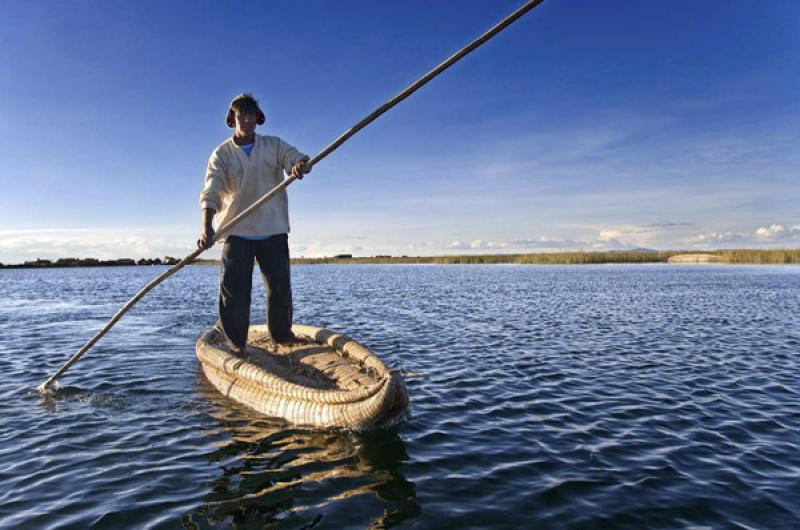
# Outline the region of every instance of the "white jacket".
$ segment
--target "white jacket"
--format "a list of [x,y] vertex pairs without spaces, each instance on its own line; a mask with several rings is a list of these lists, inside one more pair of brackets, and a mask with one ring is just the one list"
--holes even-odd
[[[284,180],[284,172],[289,174],[293,165],[307,156],[277,137],[256,135],[254,145],[249,156],[229,138],[214,150],[209,159],[204,188],[200,195],[200,208],[210,208],[217,211],[215,218],[217,227],[224,225],[266,193]],[[228,234],[243,236],[267,236],[289,232],[288,197],[285,189],[239,222]]]

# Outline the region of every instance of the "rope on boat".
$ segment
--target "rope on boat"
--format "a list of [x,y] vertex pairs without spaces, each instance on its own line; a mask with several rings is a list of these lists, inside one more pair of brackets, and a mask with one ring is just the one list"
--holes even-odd
[[[480,46],[545,0],[529,0],[529,1],[463,48],[449,57],[380,107],[345,132],[309,161],[309,165],[313,167],[358,132],[380,116],[405,99],[462,58]],[[198,248],[139,291],[81,348],[74,354],[49,378],[36,389],[41,393],[47,393],[54,382],[66,372],[87,351],[116,324],[127,311],[156,286],[196,259],[206,249]],[[227,223],[218,229],[209,248],[226,234],[244,218],[261,206],[296,180],[297,176],[290,176],[283,181]]]

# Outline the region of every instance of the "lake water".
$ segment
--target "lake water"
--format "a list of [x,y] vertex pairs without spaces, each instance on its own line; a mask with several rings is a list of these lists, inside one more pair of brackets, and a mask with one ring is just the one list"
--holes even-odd
[[[194,354],[194,340],[215,321],[218,270],[212,267],[188,267],[149,294],[63,378],[56,398],[43,399],[33,390],[89,338],[134,293],[164,268],[140,267],[0,271],[0,528],[329,528],[800,528],[800,267],[635,265],[591,266],[320,266],[293,267],[296,321],[344,331],[408,375],[411,413],[396,425],[363,433],[311,432],[288,428],[226,400],[204,379]],[[257,282],[253,321],[263,321],[263,292]]]

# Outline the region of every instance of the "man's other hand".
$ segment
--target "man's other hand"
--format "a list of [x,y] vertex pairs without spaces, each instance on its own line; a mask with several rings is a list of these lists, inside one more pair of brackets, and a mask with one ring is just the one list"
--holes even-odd
[[291,175],[298,179],[302,179],[304,175],[311,172],[312,167],[309,163],[309,159],[306,158],[301,160],[294,164],[291,170]]
[[201,234],[200,238],[197,241],[197,247],[203,249],[207,249],[213,246],[215,233],[214,229],[211,227],[206,227]]

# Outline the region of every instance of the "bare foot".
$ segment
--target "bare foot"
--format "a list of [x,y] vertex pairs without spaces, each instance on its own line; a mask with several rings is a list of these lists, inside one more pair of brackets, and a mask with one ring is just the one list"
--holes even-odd
[[288,336],[277,341],[276,340],[277,344],[284,346],[293,346],[305,344],[305,340],[300,338],[293,334]]

